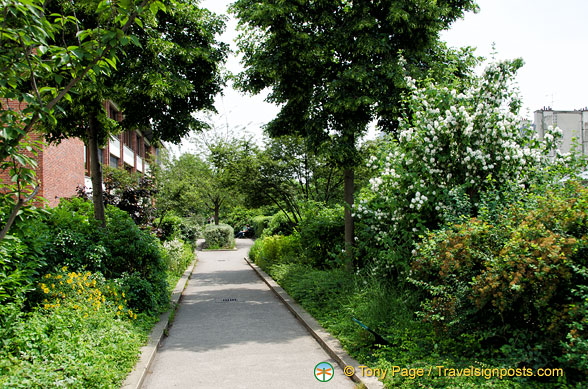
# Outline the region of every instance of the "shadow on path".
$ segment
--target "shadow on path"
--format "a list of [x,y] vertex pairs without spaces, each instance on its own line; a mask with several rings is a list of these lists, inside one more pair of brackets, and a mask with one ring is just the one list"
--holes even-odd
[[[318,388],[353,388],[354,384],[349,380],[289,311],[280,302],[244,261],[252,242],[248,239],[237,239],[237,251],[208,251],[198,252],[199,261],[186,289],[168,337],[163,341],[143,387],[148,388]],[[328,383],[319,382],[314,376],[314,367],[324,360],[334,366],[334,378]]]

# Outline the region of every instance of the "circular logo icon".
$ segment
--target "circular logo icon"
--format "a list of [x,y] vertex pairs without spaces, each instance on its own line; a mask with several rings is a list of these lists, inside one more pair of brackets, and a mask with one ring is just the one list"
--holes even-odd
[[321,382],[327,382],[331,380],[333,378],[334,374],[334,369],[332,365],[330,363],[326,362],[320,362],[315,366],[314,371],[314,375],[317,380]]

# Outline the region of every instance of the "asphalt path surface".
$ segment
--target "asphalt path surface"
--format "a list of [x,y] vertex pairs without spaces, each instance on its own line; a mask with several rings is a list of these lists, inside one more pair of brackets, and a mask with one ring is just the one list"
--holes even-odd
[[[198,251],[198,262],[182,298],[168,337],[164,339],[143,384],[143,388],[323,388],[355,388],[354,384],[328,355],[247,264],[244,260],[253,241],[248,239],[237,239],[237,251]],[[315,376],[315,367],[322,362],[329,362],[335,371],[324,370],[321,379],[331,378],[328,382],[320,382]]]

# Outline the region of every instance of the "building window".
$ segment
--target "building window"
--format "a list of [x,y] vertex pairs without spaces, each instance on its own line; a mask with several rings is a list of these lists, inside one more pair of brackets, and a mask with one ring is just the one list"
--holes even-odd
[[132,149],[132,135],[131,131],[125,131],[123,134],[123,144]]
[[139,157],[143,157],[144,155],[143,147],[143,143],[141,139],[141,136],[137,134],[136,137],[136,153]]
[[120,112],[113,106],[114,105],[109,103],[108,106],[108,117],[113,120],[120,121]]
[[114,155],[110,154],[110,157],[109,166],[114,167],[118,167],[119,162],[119,158],[115,157]]

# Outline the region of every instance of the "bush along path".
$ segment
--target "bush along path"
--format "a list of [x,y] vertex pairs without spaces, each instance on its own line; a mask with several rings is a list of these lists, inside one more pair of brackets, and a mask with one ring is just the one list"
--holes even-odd
[[300,388],[325,387],[315,376],[315,366],[324,361],[333,366],[333,375],[328,387],[339,388],[354,388],[354,383],[344,375],[334,362],[244,261],[252,241],[239,238],[236,251],[210,251],[198,253],[199,261],[184,294],[168,336],[162,343],[144,383],[143,388],[180,387],[225,388]]
[[135,364],[140,348],[161,312],[169,308],[169,285],[174,285],[194,256],[193,248],[177,234],[162,243],[153,235],[140,229],[126,212],[110,206],[106,208],[107,227],[103,228],[93,221],[93,211],[91,203],[76,199],[63,202],[56,208],[48,210],[28,210],[7,237],[0,244],[0,294],[0,388],[51,388],[60,387],[103,388],[118,387]]

